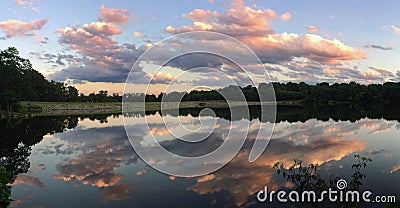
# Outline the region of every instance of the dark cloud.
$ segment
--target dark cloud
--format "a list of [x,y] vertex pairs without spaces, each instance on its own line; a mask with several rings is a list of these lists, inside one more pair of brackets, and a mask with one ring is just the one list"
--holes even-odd
[[383,153],[388,153],[391,151],[384,149],[376,149],[374,150],[370,150],[365,153],[368,155],[375,155]]
[[391,47],[387,47],[379,45],[375,45],[370,44],[363,46],[366,48],[370,48],[384,50],[393,50],[393,48]]

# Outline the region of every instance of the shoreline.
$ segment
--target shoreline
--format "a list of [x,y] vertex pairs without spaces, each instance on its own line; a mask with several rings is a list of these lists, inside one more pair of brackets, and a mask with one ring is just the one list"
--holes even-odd
[[[72,102],[48,102],[26,101],[19,102],[19,112],[15,112],[10,114],[1,113],[2,117],[6,116],[17,117],[51,116],[74,115],[81,115],[104,114],[122,113],[122,102],[100,102],[94,103]],[[188,101],[187,102],[175,103],[163,103],[163,109],[175,109],[178,104],[180,109],[189,108],[230,108],[225,101]],[[144,110],[141,102],[130,102],[124,104],[124,112],[139,112]],[[146,102],[145,107],[145,111],[154,111],[161,110],[161,102]],[[260,102],[235,102],[231,102],[231,107],[250,106],[262,105]],[[275,104],[279,105],[302,106],[300,101],[286,101],[282,102],[278,102]],[[263,103],[263,105],[270,105],[273,103]]]

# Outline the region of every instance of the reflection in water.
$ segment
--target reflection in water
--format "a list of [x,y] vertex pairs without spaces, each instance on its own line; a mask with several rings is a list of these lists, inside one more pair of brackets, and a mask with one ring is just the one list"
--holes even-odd
[[[67,182],[72,181],[78,181],[85,185],[90,185],[94,187],[98,187],[102,194],[102,200],[106,201],[124,199],[128,198],[129,186],[119,183],[125,176],[121,174],[113,172],[119,168],[121,164],[129,165],[137,162],[138,157],[133,151],[129,142],[123,134],[115,134],[115,132],[123,132],[123,126],[108,128],[93,128],[78,132],[66,132],[58,138],[66,141],[65,148],[71,154],[67,154],[63,157],[67,158],[66,162],[58,164],[56,167],[59,173],[53,175],[53,179],[61,179]],[[73,157],[68,156],[73,154]]]
[[[266,185],[271,191],[284,187],[289,188],[294,186],[278,176],[273,168],[274,163],[279,162],[290,165],[294,158],[302,159],[305,164],[318,163],[327,174],[331,173],[346,179],[351,171],[352,155],[358,153],[370,156],[374,161],[366,172],[365,187],[379,194],[397,194],[400,184],[392,183],[399,180],[400,155],[398,151],[399,143],[395,140],[400,133],[400,125],[396,120],[370,119],[363,115],[347,114],[343,119],[333,116],[326,116],[321,113],[313,118],[309,110],[284,108],[279,109],[274,134],[267,149],[261,157],[253,163],[248,163],[248,156],[257,133],[256,128],[266,124],[260,115],[251,110],[251,118],[229,118],[229,111],[220,110],[216,111],[217,119],[216,129],[208,138],[197,146],[190,146],[174,138],[165,127],[160,112],[150,112],[147,116],[151,131],[146,131],[143,115],[132,113],[128,119],[132,125],[131,130],[135,132],[137,142],[148,148],[148,154],[153,154],[148,134],[154,134],[162,145],[175,153],[183,155],[198,155],[212,151],[220,145],[229,129],[230,120],[234,120],[235,130],[239,131],[244,124],[249,121],[250,129],[248,138],[238,155],[227,165],[215,172],[205,176],[193,178],[175,178],[159,173],[142,162],[134,152],[125,134],[122,117],[104,116],[98,120],[80,117],[71,117],[37,118],[19,122],[13,126],[2,125],[3,132],[9,132],[7,137],[2,138],[2,158],[12,161],[14,150],[20,142],[33,149],[25,156],[28,163],[22,171],[9,164],[10,169],[15,169],[14,181],[12,190],[13,206],[30,207],[34,206],[55,207],[81,206],[84,202],[96,207],[124,206],[151,207],[157,206],[170,207],[187,207],[195,204],[200,207],[243,206],[267,206],[256,202],[254,195]],[[199,125],[198,110],[191,111],[187,109],[180,115],[167,114],[163,117],[167,122],[169,117],[178,116],[188,128],[194,129]],[[161,155],[153,155],[155,163],[163,161]],[[381,178],[377,183],[375,178]],[[310,114],[304,115],[305,110]]]

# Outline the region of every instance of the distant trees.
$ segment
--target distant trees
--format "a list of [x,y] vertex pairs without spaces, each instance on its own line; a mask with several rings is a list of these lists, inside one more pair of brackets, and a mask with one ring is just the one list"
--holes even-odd
[[[300,101],[304,104],[335,104],[342,103],[365,104],[388,102],[400,102],[400,83],[389,82],[382,84],[378,84],[362,85],[354,82],[346,83],[338,83],[330,84],[325,82],[314,85],[310,85],[303,82],[297,83],[290,82],[286,83],[274,82],[273,85],[275,93],[276,101]],[[219,100],[236,100],[238,101],[243,100],[242,92],[247,101],[260,101],[259,96],[265,97],[261,100],[271,100],[272,94],[273,93],[268,83],[262,83],[257,87],[249,85],[245,87],[235,86],[231,85],[220,89],[207,91],[201,90],[195,90],[188,92],[182,92],[160,93],[159,96],[151,95],[146,95],[142,93],[130,94],[124,95],[127,101],[143,101],[145,96],[146,102],[160,102],[162,98],[166,101],[196,101]]]
[[76,101],[81,102],[122,102],[122,95],[121,97],[118,93],[114,93],[110,95],[109,96],[108,91],[104,90],[100,90],[97,94],[93,93],[91,93],[87,96],[81,93]]

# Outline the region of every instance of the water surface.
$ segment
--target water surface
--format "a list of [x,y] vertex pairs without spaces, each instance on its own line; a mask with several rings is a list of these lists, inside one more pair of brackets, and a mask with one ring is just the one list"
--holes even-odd
[[[320,165],[323,175],[333,174],[349,181],[354,154],[358,154],[369,157],[373,160],[364,171],[367,177],[363,181],[362,189],[368,189],[377,194],[397,195],[400,189],[400,140],[400,123],[390,110],[383,111],[379,114],[373,109],[355,110],[347,107],[340,110],[279,107],[273,136],[266,150],[260,158],[253,163],[248,163],[248,157],[257,128],[269,121],[261,118],[257,109],[253,107],[249,118],[230,118],[228,109],[215,109],[216,117],[205,116],[199,119],[199,109],[184,109],[178,115],[170,114],[161,115],[156,111],[150,112],[146,115],[136,114],[125,115],[133,125],[131,129],[136,135],[135,139],[146,145],[150,134],[155,135],[165,148],[182,155],[193,156],[211,152],[223,142],[232,121],[238,132],[242,125],[249,125],[250,129],[247,140],[238,155],[227,165],[217,171],[202,177],[188,178],[177,178],[158,172],[143,162],[133,150],[124,128],[123,115],[41,117],[26,119],[1,120],[1,131],[2,164],[12,171],[15,180],[12,185],[12,207],[82,207],[83,205],[93,207],[194,207],[233,207],[237,206],[258,207],[267,206],[256,201],[255,194],[267,185],[270,190],[294,187],[291,183],[285,181],[272,167],[277,162],[282,162],[288,167],[296,157],[307,163],[316,163]],[[217,119],[217,127],[207,140],[196,146],[184,144],[173,137],[163,124],[163,120],[168,121],[178,117],[188,129],[196,130],[199,126],[200,120]],[[144,129],[146,118],[151,131]],[[150,154],[152,145],[148,145]],[[158,155],[154,155],[155,163]]]

